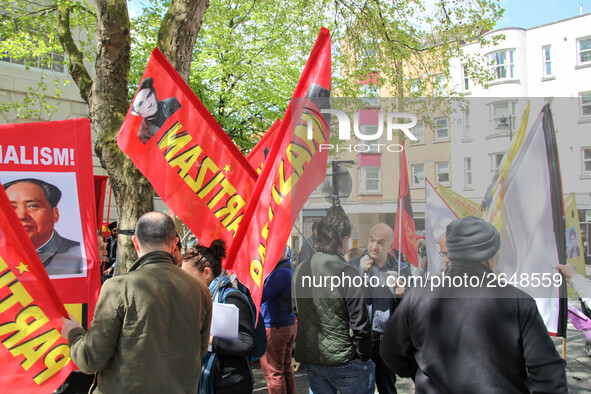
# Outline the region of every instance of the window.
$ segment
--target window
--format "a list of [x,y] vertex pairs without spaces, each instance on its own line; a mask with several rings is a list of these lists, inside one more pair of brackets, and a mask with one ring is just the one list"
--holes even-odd
[[547,77],[552,75],[551,60],[551,54],[550,56],[551,46],[545,46],[542,48],[543,62],[543,77]]
[[471,162],[471,158],[465,158],[464,161],[464,185],[466,189],[472,187],[472,173]]
[[504,155],[504,153],[495,153],[490,155],[491,157],[491,173],[494,174],[495,174],[500,165]]
[[425,177],[424,164],[419,164],[415,165],[411,165],[411,186],[414,187],[424,187],[425,185]]
[[591,118],[591,92],[583,92],[579,94],[580,110],[580,118],[583,119],[587,119]]
[[449,162],[439,162],[437,163],[436,164],[436,183],[449,184],[450,180],[449,166]]
[[370,194],[376,194],[380,193],[381,189],[381,184],[380,167],[372,167],[369,166],[365,167],[360,167],[360,192]]
[[436,118],[435,121],[435,141],[445,141],[449,140],[448,119],[446,118]]
[[433,90],[434,96],[445,96],[447,93],[447,80],[445,74],[438,74],[433,77]]
[[490,105],[492,129],[490,135],[512,135],[512,134],[516,128],[516,101],[506,101],[504,102],[498,102]]
[[[377,135],[378,131],[378,125],[359,125],[359,133],[365,136],[373,136]],[[379,152],[379,147],[378,145],[380,141],[378,137],[374,140],[360,140],[360,144],[367,144],[370,148],[369,152]]]
[[503,50],[488,54],[487,59],[490,71],[494,80],[511,79],[515,77],[514,54],[514,50]]
[[470,89],[470,84],[469,75],[467,71],[467,67],[465,64],[462,69],[463,69],[463,90],[465,91],[469,91]]
[[585,175],[591,175],[591,148],[583,148],[582,151],[582,174]]
[[577,40],[577,61],[579,65],[591,64],[591,37],[582,38]]
[[417,121],[416,125],[412,128],[411,132],[417,139],[417,141],[411,141],[411,144],[423,144],[425,143],[424,134],[424,122],[422,121]]
[[410,82],[410,95],[414,97],[421,96],[423,92],[422,84],[422,80],[419,78],[415,78],[417,79],[412,79]]
[[463,130],[463,140],[471,140],[470,123],[470,111],[469,106],[467,106],[464,113]]

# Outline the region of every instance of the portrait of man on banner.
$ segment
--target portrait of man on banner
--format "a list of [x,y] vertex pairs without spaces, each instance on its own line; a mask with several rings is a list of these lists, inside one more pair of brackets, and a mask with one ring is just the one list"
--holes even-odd
[[579,245],[579,238],[578,231],[576,227],[571,227],[566,230],[567,240],[567,260],[572,258],[581,256]]
[[82,232],[79,212],[70,208],[78,206],[74,174],[28,173],[4,173],[1,180],[5,189],[10,202],[42,262],[50,278],[62,278],[78,276],[84,276],[86,269],[81,246]]
[[143,119],[140,125],[137,135],[141,142],[145,144],[151,137],[155,135],[169,117],[179,109],[181,105],[176,97],[170,97],[160,101],[158,100],[154,86],[154,80],[150,77],[146,77],[142,81],[139,87],[138,92],[132,104],[131,114],[137,116],[141,116]]

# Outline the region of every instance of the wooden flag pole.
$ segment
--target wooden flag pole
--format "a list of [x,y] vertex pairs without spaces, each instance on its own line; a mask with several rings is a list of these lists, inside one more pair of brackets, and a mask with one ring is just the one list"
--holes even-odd
[[566,348],[567,340],[564,336],[563,338],[562,347],[562,357],[565,361],[566,359]]

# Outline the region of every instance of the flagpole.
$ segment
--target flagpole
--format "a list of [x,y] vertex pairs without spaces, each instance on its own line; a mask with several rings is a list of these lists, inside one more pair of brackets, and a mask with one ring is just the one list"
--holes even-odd
[[[399,226],[398,231],[399,231],[398,248],[398,277],[400,277],[401,265],[401,221],[402,223],[401,217],[398,217]],[[402,204],[402,200],[403,199],[399,198],[399,203],[397,216],[402,214],[402,209],[401,211]]]
[[[398,277],[400,277],[401,267],[401,252],[402,244],[401,246],[402,220],[402,199],[400,190],[400,186],[402,170],[402,164],[403,166],[402,160],[403,150],[399,156],[399,197],[396,218],[398,221],[398,230],[399,234],[398,243]],[[404,151],[404,140],[401,136],[402,144],[402,148]],[[406,165],[406,160],[404,164]],[[406,167],[404,169],[406,172]]]

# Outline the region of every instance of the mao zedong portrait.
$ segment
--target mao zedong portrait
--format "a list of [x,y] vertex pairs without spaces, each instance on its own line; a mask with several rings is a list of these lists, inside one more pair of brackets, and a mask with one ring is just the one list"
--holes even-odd
[[147,77],[142,80],[137,94],[132,104],[131,115],[140,116],[143,118],[137,135],[140,140],[144,144],[153,136],[157,133],[167,119],[181,107],[181,105],[176,97],[170,97],[161,101],[158,101],[153,83],[153,78]]
[[4,184],[7,195],[18,216],[26,232],[37,252],[46,270],[49,275],[70,275],[82,273],[82,260],[80,243],[61,237],[54,228],[55,224],[59,221],[59,211],[57,206],[62,196],[61,192],[56,186],[41,180],[29,178],[11,181]]

